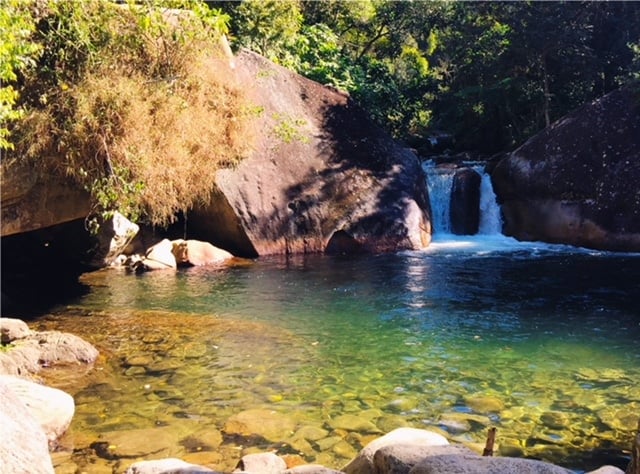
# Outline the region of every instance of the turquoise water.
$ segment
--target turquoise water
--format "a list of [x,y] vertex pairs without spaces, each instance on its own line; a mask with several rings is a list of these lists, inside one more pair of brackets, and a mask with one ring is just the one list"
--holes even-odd
[[[242,452],[253,447],[300,454],[305,460],[341,468],[369,439],[402,425],[438,430],[454,441],[483,444],[489,427],[497,426],[499,454],[540,458],[579,470],[606,463],[623,465],[640,412],[640,255],[621,255],[514,241],[496,236],[471,240],[450,238],[433,244],[428,251],[353,258],[325,257],[264,258],[226,268],[201,268],[134,275],[110,269],[85,276],[91,292],[40,323],[42,327],[69,330],[95,343],[105,355],[93,380],[60,377],[57,384],[76,395],[77,410],[73,429],[86,443],[95,438],[110,440],[117,433],[162,426],[180,432],[176,447],[162,452],[185,457],[185,433],[210,425],[223,433],[223,441],[210,449],[209,466],[229,469]],[[234,414],[258,408],[272,410],[290,418],[295,431],[312,426],[326,430],[325,438],[296,442],[303,435],[274,440],[229,436],[224,427]],[[336,420],[346,414],[360,416],[361,426],[337,426]],[[213,454],[223,452],[222,461]]]

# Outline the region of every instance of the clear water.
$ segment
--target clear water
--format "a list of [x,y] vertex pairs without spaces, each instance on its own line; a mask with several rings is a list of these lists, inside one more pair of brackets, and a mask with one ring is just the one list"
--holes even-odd
[[[424,251],[352,258],[321,257],[265,258],[224,268],[200,268],[135,276],[111,269],[86,275],[82,280],[92,288],[87,295],[38,323],[42,329],[58,329],[75,333],[94,343],[104,355],[93,370],[49,373],[51,383],[75,395],[76,411],[71,433],[63,443],[56,471],[120,472],[137,458],[176,457],[230,472],[244,453],[270,450],[340,469],[369,441],[402,425],[440,431],[453,441],[482,449],[488,428],[497,427],[498,454],[542,459],[581,471],[612,463],[624,469],[640,412],[640,254],[613,254],[561,246],[519,242],[501,235],[500,212],[486,174],[482,181],[480,234],[474,237],[449,235],[448,210],[452,171],[426,165],[435,231],[433,243]],[[231,421],[241,413],[257,425],[243,433]]]
[[[136,276],[112,270],[89,274],[84,281],[93,286],[90,294],[39,323],[42,327],[69,330],[95,343],[105,356],[94,371],[81,377],[57,374],[56,383],[76,396],[77,410],[72,429],[78,439],[111,441],[115,433],[140,437],[140,429],[175,430],[175,445],[160,452],[189,459],[188,434],[209,427],[223,431],[230,416],[249,409],[266,408],[291,418],[295,432],[276,441],[225,436],[222,445],[210,449],[209,466],[231,470],[238,457],[252,447],[299,453],[305,460],[339,468],[369,440],[400,425],[440,430],[454,441],[483,444],[488,427],[497,426],[500,454],[533,457],[580,469],[607,462],[622,465],[640,414],[640,255],[623,255],[520,242],[497,235],[471,238],[437,238],[427,251],[354,258],[321,257],[267,258],[223,269],[201,268]],[[297,445],[295,431],[310,426],[326,429],[326,438]],[[332,423],[344,414],[356,415],[376,427],[344,429]],[[143,364],[131,360],[147,356]]]

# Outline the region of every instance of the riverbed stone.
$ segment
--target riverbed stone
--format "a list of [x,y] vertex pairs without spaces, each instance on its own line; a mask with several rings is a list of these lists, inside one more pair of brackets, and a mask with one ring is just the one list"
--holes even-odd
[[314,425],[307,425],[300,428],[296,431],[295,436],[303,438],[309,441],[317,441],[327,437],[328,431],[318,426]]
[[295,420],[288,416],[272,410],[264,409],[250,409],[231,416],[226,422],[223,428],[223,433],[227,435],[234,435],[248,437],[255,436],[259,436],[267,440],[276,442],[291,437],[294,432],[296,425]]
[[222,474],[203,466],[191,464],[176,458],[167,458],[165,459],[141,461],[134,463],[126,470],[125,474],[198,474],[213,473]]
[[549,428],[561,430],[566,428],[569,424],[569,419],[566,413],[561,412],[557,411],[547,411],[540,416],[540,420],[543,424]]
[[340,415],[328,421],[328,425],[333,429],[342,429],[348,431],[354,431],[368,433],[379,433],[381,432],[377,426],[368,419],[358,415],[348,414]]
[[360,451],[356,457],[343,468],[343,471],[348,474],[367,474],[375,471],[373,460],[376,452],[380,449],[384,447],[397,444],[423,446],[441,446],[450,444],[444,436],[431,431],[414,428],[399,428],[369,443]]
[[142,458],[152,456],[167,456],[176,455],[175,451],[179,441],[179,435],[172,427],[155,427],[148,429],[118,430],[103,433],[100,439],[90,445],[99,457],[106,459],[127,459]]
[[498,398],[493,396],[475,396],[471,397],[466,397],[465,402],[474,412],[486,414],[487,413],[498,413],[504,410],[505,406],[504,402]]

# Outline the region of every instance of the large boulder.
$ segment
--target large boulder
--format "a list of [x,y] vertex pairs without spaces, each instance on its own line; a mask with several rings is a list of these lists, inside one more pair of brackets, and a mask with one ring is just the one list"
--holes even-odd
[[42,174],[27,164],[9,160],[3,160],[0,164],[0,190],[1,194],[0,205],[1,212],[0,217],[1,222],[0,233],[1,237],[36,230],[86,217],[91,210],[89,194],[79,187],[61,179],[55,179],[51,176]]
[[11,389],[9,385],[0,379],[0,441],[0,471],[4,473],[26,473],[53,474],[54,470],[48,448],[48,440],[41,426],[21,400]]
[[28,410],[30,414],[38,423],[42,429],[50,446],[55,446],[56,441],[67,431],[75,411],[75,404],[72,396],[62,391],[20,378],[8,375],[0,375],[0,386],[6,386],[12,391]]
[[196,240],[184,240],[180,239],[172,241],[173,253],[176,259],[177,264],[182,265],[188,265],[197,266],[222,263],[233,258],[233,255],[225,250],[216,247],[209,243]]
[[452,233],[459,235],[473,235],[477,233],[479,229],[480,217],[480,195],[481,177],[479,173],[470,168],[463,168],[456,171],[453,178],[450,201],[450,214]]
[[[431,229],[425,180],[418,158],[409,150],[398,145],[344,94],[309,80],[248,51],[242,51],[236,59],[236,79],[258,111],[254,120],[253,151],[236,168],[218,171],[216,182],[217,188],[209,204],[189,214],[189,230],[196,237],[231,251],[235,255],[249,257],[268,254],[325,252],[331,241],[330,251],[337,253],[357,251],[376,252],[423,248],[430,242]],[[332,238],[339,235],[339,246]]]
[[498,162],[492,173],[493,185],[503,212],[505,233],[521,240],[536,240],[617,251],[640,251],[640,92],[637,86],[617,90],[579,109],[551,125]]
[[361,450],[357,457],[344,467],[343,471],[348,474],[368,474],[376,471],[374,457],[378,451],[389,446],[402,445],[410,449],[414,448],[418,451],[425,447],[444,446],[449,445],[448,440],[443,436],[434,432],[413,428],[399,428],[383,436],[372,441]]

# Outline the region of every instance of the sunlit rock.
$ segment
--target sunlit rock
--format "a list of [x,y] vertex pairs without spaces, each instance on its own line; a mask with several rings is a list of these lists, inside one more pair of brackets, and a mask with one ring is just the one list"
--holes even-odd
[[25,338],[32,334],[32,333],[27,324],[21,320],[13,318],[2,317],[0,320],[0,342],[3,344],[7,344],[17,340]]
[[167,458],[167,459],[140,461],[133,464],[126,470],[125,474],[158,474],[162,473],[181,474],[193,474],[216,473],[218,472],[202,466],[191,464],[176,458]]
[[137,263],[136,269],[149,270],[177,269],[177,263],[173,251],[172,243],[167,239],[163,239],[162,241],[154,245],[148,249],[143,260]]
[[181,239],[172,241],[172,249],[178,265],[191,265],[196,266],[220,263],[234,258],[232,254],[209,243],[196,240],[183,240]]
[[5,382],[0,378],[0,434],[0,466],[5,473],[30,473],[53,474],[54,470],[48,450],[48,441],[43,429],[27,407]]
[[387,446],[396,445],[437,446],[449,445],[449,443],[446,438],[439,434],[430,431],[413,428],[399,428],[367,444],[350,463],[346,465],[342,470],[348,474],[367,474],[374,471],[374,455],[380,449]]
[[75,412],[75,404],[72,396],[60,390],[46,386],[13,376],[0,375],[0,384],[12,391],[27,408],[31,416],[38,422],[45,434],[50,446],[55,446],[56,441],[67,431]]

